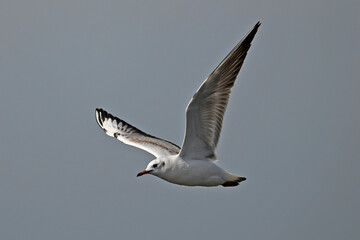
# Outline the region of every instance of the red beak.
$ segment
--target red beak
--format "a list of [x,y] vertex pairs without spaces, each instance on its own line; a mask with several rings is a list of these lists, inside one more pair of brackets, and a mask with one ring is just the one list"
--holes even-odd
[[137,177],[142,176],[142,175],[150,173],[151,171],[144,170],[140,172],[137,174]]

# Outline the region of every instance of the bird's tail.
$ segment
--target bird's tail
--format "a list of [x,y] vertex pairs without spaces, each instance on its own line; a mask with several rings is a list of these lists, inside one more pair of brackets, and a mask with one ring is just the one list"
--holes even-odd
[[239,183],[246,180],[246,178],[241,176],[238,176],[233,174],[227,173],[226,178],[226,182],[221,185],[225,187],[230,187],[239,185]]

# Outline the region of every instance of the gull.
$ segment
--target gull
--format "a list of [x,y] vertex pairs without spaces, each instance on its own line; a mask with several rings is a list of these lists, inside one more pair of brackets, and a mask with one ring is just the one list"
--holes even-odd
[[186,130],[183,142],[181,147],[171,142],[148,134],[120,119],[100,108],[96,109],[95,114],[97,123],[104,131],[109,136],[116,138],[124,143],[144,150],[157,157],[149,163],[145,169],[137,174],[138,177],[146,174],[150,174],[158,177],[171,183],[188,186],[203,186],[208,187],[221,185],[225,187],[229,187],[236,186],[247,178],[231,174],[218,166],[217,161],[216,151],[221,131],[224,114],[227,106],[232,88],[256,33],[261,23],[257,22],[253,28],[230,52],[202,84],[190,101],[186,110]]

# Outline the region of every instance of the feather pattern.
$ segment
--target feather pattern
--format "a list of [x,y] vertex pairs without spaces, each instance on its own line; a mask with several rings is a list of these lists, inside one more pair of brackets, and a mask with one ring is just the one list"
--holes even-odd
[[221,131],[224,114],[228,103],[231,90],[249,49],[252,41],[261,23],[259,21],[254,27],[232,50],[203,83],[190,101],[186,111],[186,131],[180,154],[181,158],[201,159],[216,160],[216,149]]
[[150,135],[142,131],[122,120],[101,109],[96,109],[96,120],[98,124],[104,131],[107,135],[116,138],[122,142],[129,145],[142,149],[150,153],[156,157],[175,155],[179,153],[180,147],[175,144],[170,142]]

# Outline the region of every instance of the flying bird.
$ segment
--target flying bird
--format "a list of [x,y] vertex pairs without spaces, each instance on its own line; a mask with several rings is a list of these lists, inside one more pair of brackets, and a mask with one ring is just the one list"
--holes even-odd
[[257,22],[253,28],[230,52],[202,84],[190,101],[186,110],[186,130],[184,139],[181,147],[171,142],[148,134],[126,122],[101,109],[96,109],[95,113],[97,122],[107,135],[116,138],[124,143],[144,150],[157,157],[147,165],[146,169],[138,173],[137,176],[148,174],[154,175],[171,183],[189,186],[217,186],[221,185],[225,187],[236,186],[247,178],[229,173],[217,165],[217,161],[216,150],[221,131],[224,114],[229,100],[230,93],[239,72],[242,66],[253,39],[261,23]]

